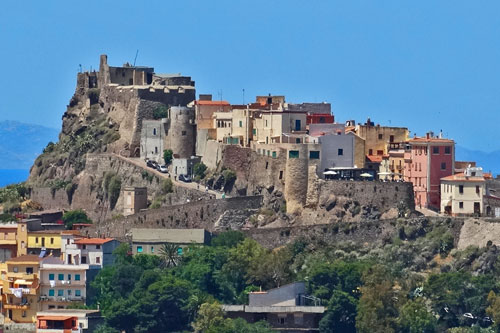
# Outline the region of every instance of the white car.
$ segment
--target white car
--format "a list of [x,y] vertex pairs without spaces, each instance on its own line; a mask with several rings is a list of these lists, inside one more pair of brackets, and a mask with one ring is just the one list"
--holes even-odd
[[161,172],[162,173],[168,173],[168,169],[166,165],[158,165],[157,170]]

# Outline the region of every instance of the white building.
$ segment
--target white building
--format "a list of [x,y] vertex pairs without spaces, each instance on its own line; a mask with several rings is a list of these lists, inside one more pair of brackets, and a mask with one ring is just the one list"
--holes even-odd
[[62,309],[66,308],[73,303],[85,304],[86,294],[86,272],[89,268],[89,265],[68,265],[58,258],[54,257],[47,257],[42,261],[40,269],[40,294],[41,308],[43,311],[53,309]]
[[441,178],[441,213],[445,213],[452,216],[481,215],[484,210],[483,205],[483,197],[485,194],[486,182],[483,173],[482,168],[474,167],[469,167],[463,173],[452,175],[447,177]]
[[110,265],[114,263],[114,258],[112,253],[120,243],[116,240],[111,238],[82,238],[80,239],[74,240],[73,244],[66,245],[65,249],[66,253],[65,258],[65,263],[75,265],[84,264],[89,265],[93,268],[101,268],[107,265]]

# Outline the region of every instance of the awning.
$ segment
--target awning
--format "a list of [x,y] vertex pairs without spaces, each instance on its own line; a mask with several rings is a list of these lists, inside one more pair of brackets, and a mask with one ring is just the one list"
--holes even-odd
[[374,176],[368,173],[363,173],[359,175],[361,176],[359,177],[364,177],[367,178],[372,177]]
[[14,283],[15,284],[26,285],[30,285],[34,282],[30,281],[27,281],[23,279],[17,279],[19,280],[15,280]]
[[325,175],[335,175],[338,173],[332,170],[329,170],[322,173]]

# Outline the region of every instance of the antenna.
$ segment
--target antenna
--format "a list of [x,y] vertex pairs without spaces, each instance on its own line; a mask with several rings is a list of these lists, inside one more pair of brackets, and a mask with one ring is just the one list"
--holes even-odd
[[136,63],[136,61],[138,54],[139,50],[137,48],[136,54],[134,60],[133,66],[135,67]]

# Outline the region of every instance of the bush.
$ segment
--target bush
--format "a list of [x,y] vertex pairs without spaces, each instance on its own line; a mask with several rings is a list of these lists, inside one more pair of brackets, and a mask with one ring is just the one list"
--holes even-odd
[[163,179],[160,186],[161,193],[164,194],[172,193],[173,191],[173,182],[170,180],[172,179]]
[[87,91],[87,97],[89,98],[91,106],[92,105],[97,104],[99,100],[100,93],[100,89],[96,88],[92,88]]
[[82,209],[77,209],[79,210],[74,210],[66,212],[63,216],[62,219],[65,225],[66,229],[70,230],[71,229],[72,229],[74,223],[92,223],[92,221]]
[[115,206],[118,199],[120,195],[121,187],[121,180],[119,176],[113,173],[109,172],[105,174],[103,182],[103,188],[110,203],[110,209],[114,209]]
[[167,118],[167,115],[168,107],[164,105],[163,105],[156,107],[153,111],[153,118],[156,120],[164,118]]
[[199,179],[203,179],[205,177],[205,173],[207,169],[207,167],[204,163],[200,162],[198,163],[196,163],[193,168],[193,173],[194,171],[195,176],[199,177]]
[[224,178],[224,186],[228,186],[232,184],[233,184],[236,179],[236,175],[235,172],[229,169],[227,169],[223,171],[222,174]]
[[173,156],[173,151],[169,149],[168,150],[164,150],[163,159],[164,157],[165,164],[167,164],[167,165],[171,163]]

